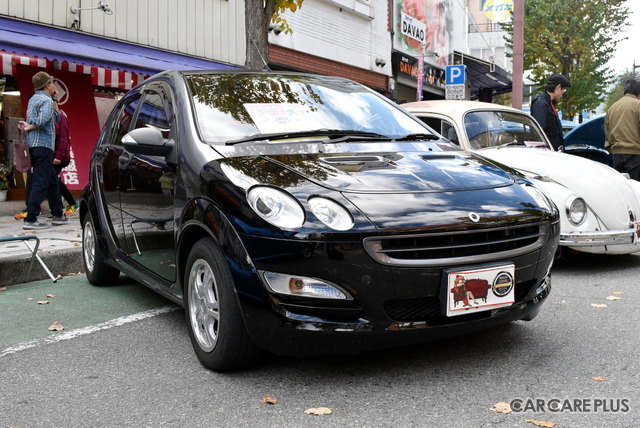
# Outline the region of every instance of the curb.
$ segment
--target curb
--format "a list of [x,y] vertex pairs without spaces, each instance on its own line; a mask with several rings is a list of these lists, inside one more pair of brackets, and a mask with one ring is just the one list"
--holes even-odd
[[[0,286],[5,286],[35,281],[39,280],[50,279],[50,277],[37,260],[33,261],[30,275],[28,275],[29,266],[31,262],[31,255],[21,255],[17,258],[0,258]],[[44,262],[55,278],[72,274],[76,274],[84,271],[82,252],[80,248],[74,249],[55,251],[38,251],[38,254]]]

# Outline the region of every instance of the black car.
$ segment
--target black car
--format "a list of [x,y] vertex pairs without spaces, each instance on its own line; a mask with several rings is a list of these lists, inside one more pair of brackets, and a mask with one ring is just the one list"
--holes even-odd
[[213,370],[233,370],[253,363],[265,350],[284,355],[308,355],[352,353],[467,333],[510,321],[534,319],[550,290],[549,272],[558,243],[559,219],[556,207],[523,176],[475,154],[460,151],[391,101],[362,85],[340,78],[293,73],[205,72],[162,72],[130,91],[114,108],[92,154],[90,181],[82,195],[83,252],[87,277],[93,285],[114,284],[120,271],[185,307],[191,341],[202,364]]

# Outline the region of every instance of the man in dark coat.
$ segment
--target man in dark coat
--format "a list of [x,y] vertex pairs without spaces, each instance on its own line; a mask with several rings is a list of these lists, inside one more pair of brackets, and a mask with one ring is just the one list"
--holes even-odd
[[540,124],[555,150],[558,150],[563,144],[563,135],[561,122],[556,109],[556,104],[557,100],[561,99],[567,88],[571,87],[569,80],[561,74],[553,73],[549,78],[545,86],[545,91],[533,97],[530,108],[531,114]]

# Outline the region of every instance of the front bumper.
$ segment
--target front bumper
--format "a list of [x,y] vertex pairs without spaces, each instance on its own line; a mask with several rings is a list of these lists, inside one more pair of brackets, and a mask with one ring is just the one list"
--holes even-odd
[[434,322],[425,321],[409,322],[373,323],[362,319],[352,322],[341,322],[329,321],[314,317],[306,317],[286,311],[278,316],[272,311],[265,313],[263,308],[243,306],[248,331],[257,346],[279,355],[298,356],[336,355],[351,354],[388,348],[418,344],[476,332],[517,320],[531,320],[537,316],[551,289],[551,278],[547,275],[530,293],[527,299],[507,308],[476,313],[471,315],[448,318],[443,322],[441,318]]
[[578,232],[562,233],[560,235],[560,245],[573,247],[582,246],[601,246],[624,245],[633,245],[636,241],[634,240],[635,230],[633,229],[624,229],[626,230],[608,231]]

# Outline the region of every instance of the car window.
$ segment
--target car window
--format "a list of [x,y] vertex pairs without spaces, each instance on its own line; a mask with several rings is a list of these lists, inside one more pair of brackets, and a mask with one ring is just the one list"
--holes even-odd
[[448,121],[439,118],[424,116],[419,116],[420,119],[427,125],[455,144],[459,146],[459,139],[454,127],[453,124]]
[[548,148],[548,144],[539,128],[534,121],[534,119],[524,114],[512,112],[494,111],[469,112],[464,119],[464,126],[471,149],[478,149],[509,145],[523,145],[529,147],[537,147]]
[[111,134],[108,140],[108,144],[120,146],[122,145],[122,138],[130,129],[132,119],[140,100],[140,95],[138,94],[132,96],[122,105],[117,118],[114,122],[114,126],[112,127]]
[[169,139],[170,129],[170,122],[165,108],[163,96],[157,92],[152,90],[145,91],[144,101],[141,107],[136,120],[135,129],[146,127],[154,127],[160,130],[165,139]]
[[194,103],[199,131],[206,141],[217,143],[263,134],[288,133],[321,130],[359,131],[379,134],[391,138],[401,137],[410,134],[420,134],[431,133],[420,122],[385,98],[363,86],[352,82],[324,77],[273,75],[260,76],[239,74],[229,76],[195,74],[187,76],[190,93]]

